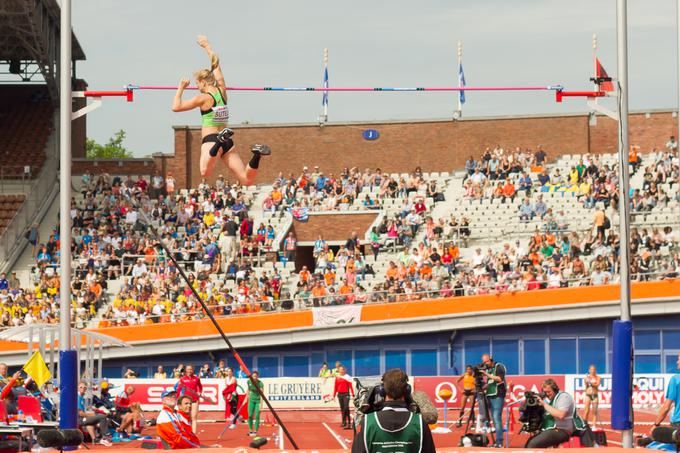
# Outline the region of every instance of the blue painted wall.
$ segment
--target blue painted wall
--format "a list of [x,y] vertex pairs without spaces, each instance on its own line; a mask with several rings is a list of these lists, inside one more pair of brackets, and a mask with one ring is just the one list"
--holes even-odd
[[[373,376],[382,374],[387,369],[395,367],[405,368],[409,375],[448,375],[461,373],[466,364],[480,363],[481,354],[491,352],[496,360],[504,363],[510,374],[584,373],[591,363],[597,364],[599,372],[609,372],[611,353],[611,320],[586,320],[586,321],[476,329],[377,338],[322,342],[290,346],[239,350],[248,367],[259,370],[262,377],[293,376],[316,376],[323,361],[327,361],[331,367],[339,359],[354,376]],[[675,362],[680,351],[680,316],[638,318],[634,319],[635,333],[636,372],[675,372]],[[111,378],[118,377],[129,367],[139,372],[142,377],[151,377],[158,365],[163,365],[168,373],[179,363],[199,366],[206,362],[214,366],[218,359],[225,359],[232,368],[237,366],[226,349],[221,351],[109,360],[104,362],[104,375]]]

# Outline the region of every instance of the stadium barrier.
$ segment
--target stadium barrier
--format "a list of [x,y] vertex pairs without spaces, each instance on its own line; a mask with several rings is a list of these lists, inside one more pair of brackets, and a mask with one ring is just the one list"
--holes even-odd
[[[265,386],[264,391],[275,409],[302,410],[338,410],[339,406],[337,400],[333,399],[334,378],[304,377],[282,378],[261,378]],[[510,388],[506,398],[507,402],[517,401],[523,398],[525,391],[541,392],[541,382],[549,378],[555,380],[559,387],[574,396],[578,406],[582,408],[585,397],[584,375],[554,375],[508,375],[506,380]],[[161,394],[164,390],[174,388],[178,380],[173,379],[110,379],[109,383],[114,386],[114,394],[131,385],[135,387],[135,391],[130,397],[132,402],[139,402],[144,410],[161,410]],[[666,389],[672,374],[634,374],[633,408],[641,408],[663,404]],[[438,407],[443,407],[444,401],[438,396],[441,388],[451,389],[452,396],[448,402],[449,407],[457,406],[461,403],[462,384],[457,383],[459,376],[419,376],[411,378],[414,390],[424,391]],[[200,411],[224,411],[226,406],[221,393],[225,389],[224,379],[202,379],[204,397],[200,406]],[[611,406],[611,374],[601,374],[602,382],[600,390],[600,408],[607,408]],[[247,379],[238,379],[239,393],[247,388]]]

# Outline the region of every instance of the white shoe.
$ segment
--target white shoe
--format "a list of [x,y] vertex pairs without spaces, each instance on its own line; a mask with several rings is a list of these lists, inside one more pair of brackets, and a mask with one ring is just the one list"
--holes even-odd
[[235,424],[231,424],[229,427],[230,430],[232,430],[236,428],[236,425]]

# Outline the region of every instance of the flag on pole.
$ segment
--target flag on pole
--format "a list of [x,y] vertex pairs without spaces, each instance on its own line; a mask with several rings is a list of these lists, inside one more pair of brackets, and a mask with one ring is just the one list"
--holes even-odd
[[[324,76],[323,85],[324,89],[329,87],[328,74],[328,70],[326,66],[324,69]],[[324,91],[323,94],[322,102],[322,106],[327,107],[328,105],[328,91]]]
[[[596,72],[596,78],[610,78],[597,57],[595,58]],[[600,88],[601,89],[606,92],[614,92],[614,86],[612,81],[606,81],[599,84]]]
[[[459,68],[458,75],[459,88],[465,87],[466,84],[465,79],[462,63],[460,63]],[[466,102],[465,95],[465,91],[459,91],[459,99],[461,104],[463,104]]]
[[49,380],[51,379],[51,374],[44,361],[39,351],[36,351],[24,366],[23,369],[29,376],[31,376],[38,386],[41,387]]

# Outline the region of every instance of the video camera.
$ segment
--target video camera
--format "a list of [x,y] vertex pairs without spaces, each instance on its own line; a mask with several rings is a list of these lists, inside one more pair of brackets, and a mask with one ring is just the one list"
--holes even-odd
[[534,433],[540,431],[545,410],[538,402],[546,397],[545,392],[537,393],[530,391],[526,391],[524,395],[526,400],[521,404],[519,421],[523,423],[523,425],[520,432]]
[[[377,381],[368,385],[362,384],[358,378],[353,378],[357,391],[354,399],[355,413],[354,421],[357,427],[360,424],[363,417],[369,413],[381,410],[385,400],[382,382]],[[420,412],[419,406],[413,399],[411,394],[407,394],[405,398],[409,411],[416,413]]]
[[489,368],[485,363],[481,363],[472,367],[473,371],[473,375],[475,380],[475,385],[478,391],[484,386],[484,379],[486,374],[489,370]]

